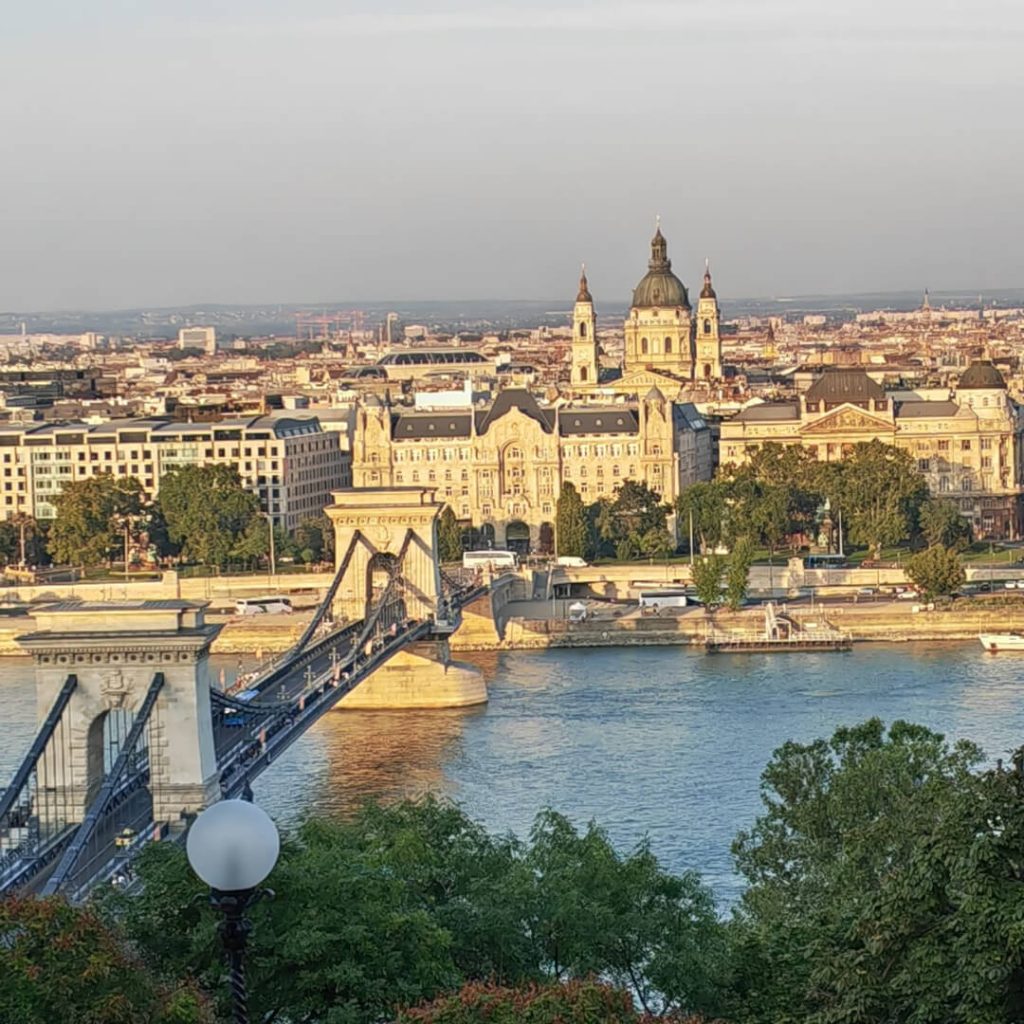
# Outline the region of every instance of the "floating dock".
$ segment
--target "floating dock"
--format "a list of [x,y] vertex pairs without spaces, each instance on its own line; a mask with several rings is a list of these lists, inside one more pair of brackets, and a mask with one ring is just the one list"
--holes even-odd
[[801,624],[788,617],[777,614],[774,605],[769,602],[765,610],[765,627],[763,631],[751,630],[718,630],[710,628],[704,641],[705,653],[748,653],[826,651],[842,652],[852,650],[852,636],[824,622]]

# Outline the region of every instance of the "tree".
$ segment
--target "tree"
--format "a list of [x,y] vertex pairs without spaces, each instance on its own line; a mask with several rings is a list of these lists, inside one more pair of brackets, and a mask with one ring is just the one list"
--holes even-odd
[[740,538],[734,545],[728,561],[728,566],[726,576],[726,600],[731,610],[738,610],[746,599],[751,565],[753,561],[753,546],[747,538]]
[[[304,518],[296,528],[294,536],[295,546],[305,562],[321,562],[327,559],[324,521],[326,516]],[[333,538],[333,528],[329,535]],[[308,551],[309,557],[304,557]]]
[[441,562],[456,562],[461,561],[463,551],[462,544],[462,533],[454,512],[450,505],[446,505],[440,515],[438,525],[438,541],[439,555]]
[[956,504],[948,499],[930,497],[921,505],[918,515],[918,521],[921,532],[929,546],[939,545],[963,551],[970,543],[972,534],[970,522],[962,516]]
[[[725,929],[717,920],[711,895],[694,873],[677,876],[664,872],[646,844],[620,854],[596,825],[581,831],[552,811],[538,816],[527,843],[508,835],[492,836],[455,806],[428,799],[385,807],[367,805],[349,822],[310,820],[284,842],[279,862],[268,882],[278,898],[253,908],[254,928],[249,972],[253,1019],[270,1022],[329,1020],[344,1024],[391,1019],[394,1005],[413,1005],[472,980],[519,986],[547,980],[581,979],[593,973],[630,991],[652,1009],[708,1009],[720,1003],[726,965]],[[212,914],[194,899],[202,890],[177,847],[154,843],[139,856],[140,893],[107,892],[103,912],[120,923],[152,968],[178,975],[194,974],[213,992],[221,979]]]
[[919,553],[912,556],[906,562],[905,569],[907,576],[921,591],[924,596],[929,599],[942,595],[951,594],[965,582],[966,576],[960,557],[955,550],[936,544]]
[[669,508],[662,501],[661,494],[643,482],[627,479],[615,488],[612,510],[614,515],[619,539],[631,539],[636,547],[639,547],[639,539],[652,530],[665,530]]
[[7,564],[43,565],[48,561],[45,529],[28,513],[16,513],[0,523],[0,555]]
[[710,554],[695,559],[692,568],[692,579],[698,598],[707,609],[712,609],[722,602],[722,579],[726,564],[724,557],[716,554]]
[[680,530],[688,535],[690,519],[692,515],[693,527],[701,552],[708,554],[722,542],[724,535],[724,525],[727,513],[727,487],[721,480],[695,483],[684,489],[677,501],[677,513]]
[[577,491],[572,483],[564,481],[556,505],[556,555],[585,558],[588,554],[590,532],[585,508]]
[[[429,1003],[400,1012],[395,1024],[571,1024],[652,1024],[669,1019],[639,1014],[629,994],[595,980],[587,980],[564,983],[556,982],[517,988],[475,982]],[[672,1015],[671,1024],[700,1024],[699,1018]]]
[[928,495],[924,477],[916,470],[910,453],[875,440],[855,445],[852,453],[840,463],[831,464],[833,470],[822,474],[822,482],[833,507],[843,513],[845,526],[853,542],[867,545],[875,558],[879,557],[883,546],[895,544],[909,536],[912,527],[917,520],[918,510]]
[[651,528],[639,538],[639,548],[641,555],[658,558],[667,556],[673,552],[676,546],[673,538],[665,527]]
[[[180,546],[182,558],[202,565],[223,566],[232,557],[260,557],[257,523],[261,516],[258,498],[243,487],[238,473],[233,467],[225,465],[189,466],[174,467],[163,477],[159,495],[159,504],[166,522],[168,536],[171,542]],[[268,533],[264,522],[263,533]]]
[[976,772],[983,752],[964,740],[950,746],[941,735],[919,726],[897,721],[888,730],[875,718],[859,726],[838,729],[829,741],[783,744],[761,776],[765,813],[733,845],[739,869],[749,882],[736,922],[737,1019],[746,1022],[875,1022],[943,1021],[952,1024],[997,1024],[1024,1019],[1024,897],[1020,886],[1024,825],[1020,810],[1024,790],[1020,771]]
[[208,1001],[189,983],[164,984],[140,963],[117,934],[90,909],[73,908],[61,899],[9,896],[0,901],[0,1014],[0,1020],[14,1024],[51,1024],[58,1021],[98,1024],[214,1024]]
[[54,502],[55,516],[48,540],[49,551],[57,562],[74,565],[92,565],[110,561],[115,553],[123,550],[121,527],[122,517],[140,516],[142,512],[144,497],[140,482],[135,477],[115,477],[108,473],[66,483]]

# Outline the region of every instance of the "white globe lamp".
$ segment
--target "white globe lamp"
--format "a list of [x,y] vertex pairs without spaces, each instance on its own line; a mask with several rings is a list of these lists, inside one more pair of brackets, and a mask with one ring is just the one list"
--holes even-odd
[[189,862],[196,874],[213,889],[223,892],[239,892],[254,889],[266,879],[277,861],[280,849],[279,835],[273,822],[263,810],[254,804],[243,800],[223,800],[202,811],[192,825],[185,844]]

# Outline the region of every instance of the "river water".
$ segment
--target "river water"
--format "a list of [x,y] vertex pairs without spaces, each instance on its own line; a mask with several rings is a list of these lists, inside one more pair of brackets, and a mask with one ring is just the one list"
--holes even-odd
[[[975,644],[862,645],[849,654],[706,655],[681,648],[639,648],[508,653],[466,656],[485,671],[492,699],[484,709],[414,712],[335,712],[325,717],[255,784],[256,798],[284,825],[294,824],[307,812],[344,813],[366,798],[389,799],[433,792],[452,798],[493,830],[526,833],[536,812],[548,805],[578,821],[598,820],[623,849],[649,835],[654,851],[669,869],[699,869],[724,908],[737,897],[742,884],[733,872],[729,846],[737,831],[750,825],[759,811],[759,776],[772,751],[789,738],[806,741],[877,714],[886,721],[902,718],[978,742],[993,760],[1024,742],[1024,655],[987,655]],[[30,664],[19,660],[0,663],[0,774],[7,779],[30,739],[35,715]],[[213,659],[230,679],[238,667],[237,657]]]

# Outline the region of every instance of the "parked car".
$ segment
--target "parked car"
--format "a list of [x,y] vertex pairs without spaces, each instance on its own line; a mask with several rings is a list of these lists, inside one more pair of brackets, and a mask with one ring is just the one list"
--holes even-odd
[[856,595],[859,597],[867,597],[874,596],[876,592],[874,587],[867,586],[857,588]]

